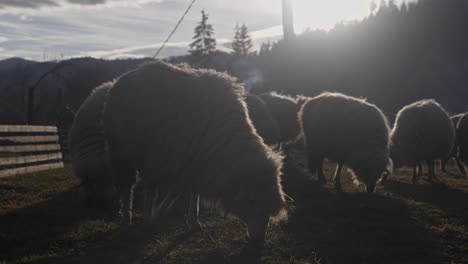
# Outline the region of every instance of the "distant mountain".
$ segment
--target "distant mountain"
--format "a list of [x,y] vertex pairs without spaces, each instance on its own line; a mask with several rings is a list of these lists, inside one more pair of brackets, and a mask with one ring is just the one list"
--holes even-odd
[[[78,58],[57,62],[37,62],[29,61],[18,58],[14,58],[0,61],[0,124],[25,124],[25,115],[27,90],[36,84],[41,77],[45,76],[35,90],[34,96],[33,117],[32,124],[55,125],[66,128],[70,125],[73,118],[73,114],[94,88],[105,82],[110,81],[126,72],[135,68],[142,63],[153,59],[149,58],[137,59],[124,59],[106,60],[91,58]],[[189,55],[171,57],[165,60],[172,63],[185,63],[197,68],[208,68],[223,72],[228,72],[239,78],[241,82],[250,78],[248,72],[256,66],[254,60],[250,58],[237,58],[226,52],[217,51],[207,56],[197,57]],[[59,67],[54,71],[50,72],[54,67]]]
[[[93,89],[104,82],[109,81],[134,68],[148,59],[134,59],[109,61],[90,58],[80,58],[60,62],[64,65],[48,75],[40,82],[35,91],[33,124],[44,124],[59,125],[64,122],[69,124],[70,120],[61,120],[64,118],[68,119],[72,118],[71,112],[76,111]],[[59,62],[34,62],[15,58],[0,61],[0,124],[23,124],[25,119],[25,105],[26,91],[40,79],[46,73],[55,67]]]

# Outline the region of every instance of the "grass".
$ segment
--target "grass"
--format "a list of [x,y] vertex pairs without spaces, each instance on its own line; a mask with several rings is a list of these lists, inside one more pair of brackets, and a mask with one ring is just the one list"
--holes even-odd
[[[347,173],[343,175],[343,193],[336,193],[331,183],[320,187],[313,176],[308,173],[302,153],[291,149],[284,168],[283,184],[286,191],[295,201],[289,203],[289,221],[270,227],[265,248],[261,259],[263,263],[331,264],[338,263],[468,263],[468,180],[461,178],[454,167],[449,167],[449,174],[438,173],[442,183],[431,185],[423,179],[416,185],[410,184],[410,169],[398,170],[385,186],[378,186],[376,194],[370,195],[363,193],[363,188],[354,185]],[[109,219],[98,212],[85,211],[81,206],[78,193],[78,182],[71,174],[71,170],[68,166],[64,169],[0,179],[0,263],[237,263],[246,242],[245,227],[236,219],[225,219],[207,210],[202,211],[201,220],[204,226],[204,232],[190,232],[186,230],[181,211],[155,226],[145,226],[141,224],[122,226],[114,219]],[[334,164],[327,164],[325,172],[330,183],[334,171]]]

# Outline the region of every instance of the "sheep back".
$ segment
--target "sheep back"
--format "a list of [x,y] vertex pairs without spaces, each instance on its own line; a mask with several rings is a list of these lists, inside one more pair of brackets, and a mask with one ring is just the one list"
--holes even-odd
[[263,138],[264,142],[268,145],[272,145],[278,143],[280,139],[280,134],[279,127],[275,119],[271,115],[265,103],[258,96],[254,95],[246,95],[245,100],[250,118],[253,124],[259,135]]
[[300,125],[297,117],[300,107],[297,103],[296,100],[288,96],[278,94],[274,92],[262,94],[261,93],[260,97],[266,104],[271,114],[275,119],[279,126],[280,131],[281,141],[287,143],[296,140],[300,132]]
[[323,93],[318,96],[307,100],[304,104],[299,114],[305,141],[307,153],[315,157],[328,158],[334,161],[347,164],[356,174],[358,180],[367,184],[367,178],[372,177],[376,182],[389,165],[389,127],[387,119],[378,107],[363,100],[338,93]]
[[391,155],[396,167],[407,165],[410,166],[415,166],[419,164],[423,161],[430,160],[444,159],[449,156],[453,146],[455,137],[455,132],[453,124],[450,118],[444,109],[438,103],[433,100],[422,100],[409,105],[401,109],[397,115],[391,135],[392,144],[391,145]]

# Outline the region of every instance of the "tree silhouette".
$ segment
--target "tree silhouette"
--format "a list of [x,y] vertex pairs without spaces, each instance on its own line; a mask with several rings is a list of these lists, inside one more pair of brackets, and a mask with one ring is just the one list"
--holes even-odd
[[214,30],[211,24],[207,24],[208,16],[202,9],[202,19],[199,23],[195,29],[194,41],[189,45],[191,54],[197,56],[203,55],[207,55],[213,52],[216,48],[216,40],[212,37],[214,34]]
[[249,34],[247,26],[244,23],[240,28],[238,24],[237,23],[235,30],[235,35],[232,44],[233,54],[236,56],[248,56],[253,46],[253,43]]

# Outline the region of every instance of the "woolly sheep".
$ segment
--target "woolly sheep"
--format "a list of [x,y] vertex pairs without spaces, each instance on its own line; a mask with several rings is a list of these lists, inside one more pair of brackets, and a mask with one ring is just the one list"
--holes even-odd
[[297,118],[300,107],[297,103],[296,100],[288,96],[278,94],[274,92],[270,92],[272,93],[261,94],[260,97],[266,104],[270,112],[277,122],[279,126],[280,132],[280,141],[283,143],[290,143],[296,140],[300,132],[300,126],[299,122]]
[[255,95],[250,94],[245,96],[245,100],[250,118],[258,134],[263,138],[264,142],[268,145],[272,145],[277,144],[280,140],[280,134],[279,127],[275,119],[271,115],[265,103],[259,97]]
[[[439,104],[433,100],[422,100],[409,105],[401,109],[397,115],[394,127],[391,133],[391,141],[390,152],[395,168],[403,166],[413,166],[413,172],[412,182],[416,183],[417,177],[422,175],[421,164],[426,161],[429,168],[429,179],[431,182],[435,179],[434,166],[434,161],[438,159],[445,159],[449,156],[453,146],[455,137],[455,130],[449,116]],[[419,176],[415,171],[418,166],[420,167],[419,172]]]
[[[446,164],[449,160],[453,158],[455,160],[460,171],[463,175],[467,175],[466,171],[463,165],[458,157],[458,146],[457,141],[456,139],[450,155],[447,159],[441,161],[441,170],[446,173]],[[451,119],[455,129],[457,128],[458,123],[461,118],[464,114],[456,114],[458,115],[451,116]],[[456,135],[459,133],[456,129]]]
[[[468,163],[468,113],[465,113],[460,119],[457,126],[457,131],[458,153],[458,157],[464,164],[461,166],[466,166]],[[467,177],[468,179],[468,174]]]
[[379,108],[361,99],[354,98],[343,94],[326,92],[308,100],[303,106],[299,114],[302,126],[308,160],[309,169],[313,174],[317,173],[320,181],[325,182],[322,165],[325,157],[338,163],[334,178],[336,190],[341,190],[340,178],[343,165],[346,164],[355,174],[355,183],[365,183],[367,193],[373,192],[378,181],[384,173],[390,170],[391,164],[389,157],[389,133],[390,129],[386,118]]
[[109,82],[100,87],[96,88],[81,106],[77,112],[70,130],[69,145],[74,175],[81,179],[85,197],[84,201],[87,207],[109,207],[112,202],[109,198],[113,192],[109,170],[108,158],[106,148],[106,144],[102,124],[102,115],[105,99],[111,85]]
[[250,246],[263,246],[266,231],[270,217],[280,219],[286,216],[284,196],[280,182],[281,157],[268,148],[256,133],[247,115],[247,111],[243,96],[243,88],[235,83],[233,78],[215,71],[180,68],[161,62],[155,62],[143,66],[120,77],[111,89],[104,113],[105,132],[108,140],[111,163],[115,170],[115,180],[122,187],[124,201],[128,201],[133,179],[128,179],[129,172],[139,169],[145,194],[144,220],[148,222],[152,219],[151,206],[155,198],[156,187],[162,189],[185,193],[195,193],[207,200],[216,201],[228,212],[238,216],[247,226]]

